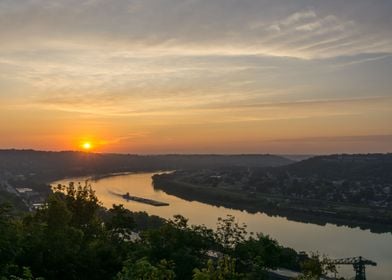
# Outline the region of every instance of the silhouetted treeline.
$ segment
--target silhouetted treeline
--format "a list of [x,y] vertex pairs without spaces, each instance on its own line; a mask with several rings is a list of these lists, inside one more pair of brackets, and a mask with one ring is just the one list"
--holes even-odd
[[303,177],[315,177],[332,180],[357,180],[359,181],[370,180],[374,182],[392,183],[392,153],[387,154],[344,154],[340,155],[318,156],[314,157],[283,167],[276,169],[295,175]]
[[66,177],[77,176],[102,174],[114,172],[141,171],[151,171],[181,169],[215,168],[233,166],[253,167],[278,166],[291,163],[291,161],[285,158],[273,155],[150,155],[140,156],[142,155],[105,154],[78,152],[46,152],[30,150],[0,150],[0,174],[8,173],[33,177],[39,181],[48,181]]

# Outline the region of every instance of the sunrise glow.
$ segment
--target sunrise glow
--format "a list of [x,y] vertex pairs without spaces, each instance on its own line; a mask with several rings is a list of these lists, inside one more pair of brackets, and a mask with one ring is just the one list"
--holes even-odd
[[[71,5],[65,1],[22,1],[0,1],[0,17],[5,24],[0,26],[0,147],[60,150],[90,150],[108,152],[154,154],[163,153],[347,153],[385,152],[392,151],[392,78],[392,56],[391,1],[379,1],[375,6],[364,0],[352,1],[356,11],[345,1],[320,1],[311,6],[301,1],[244,1],[168,1],[77,1]],[[99,135],[93,146],[80,142],[80,135]],[[112,20],[102,20],[103,14]],[[159,18],[152,15],[159,10]]]
[[82,148],[86,151],[88,151],[92,149],[92,144],[90,142],[86,142],[82,144]]

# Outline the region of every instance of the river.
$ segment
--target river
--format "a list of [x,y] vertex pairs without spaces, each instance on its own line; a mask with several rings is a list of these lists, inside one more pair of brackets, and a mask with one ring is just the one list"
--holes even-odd
[[[263,213],[250,214],[245,211],[235,210],[223,207],[218,207],[198,202],[191,202],[165,193],[159,190],[154,190],[151,177],[155,173],[136,173],[107,177],[90,182],[103,206],[110,208],[114,204],[122,204],[127,208],[133,211],[142,211],[165,218],[171,218],[176,214],[180,214],[188,218],[191,224],[203,224],[214,229],[218,217],[224,217],[229,214],[235,216],[239,223],[246,223],[248,232],[261,232],[269,235],[283,245],[294,248],[298,251],[317,252],[327,255],[331,258],[338,258],[362,256],[378,263],[377,267],[367,266],[367,279],[382,280],[392,280],[392,233],[379,234],[357,228],[352,228],[330,224],[323,226],[313,224],[290,221],[283,217],[271,217]],[[128,192],[133,195],[169,203],[169,206],[157,207],[133,201],[125,201],[120,197],[114,195],[110,192],[123,193]],[[342,266],[338,269],[342,276],[353,276],[354,272],[351,266]],[[58,181],[51,185],[66,184],[70,182],[83,182],[88,178],[75,178]]]

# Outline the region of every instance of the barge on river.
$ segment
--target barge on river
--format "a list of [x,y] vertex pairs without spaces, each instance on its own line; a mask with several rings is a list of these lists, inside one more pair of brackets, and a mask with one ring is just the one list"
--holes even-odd
[[115,194],[120,196],[124,199],[128,201],[134,201],[159,207],[160,206],[169,206],[169,203],[158,201],[141,197],[134,196],[129,194],[129,192],[125,193],[127,194]]

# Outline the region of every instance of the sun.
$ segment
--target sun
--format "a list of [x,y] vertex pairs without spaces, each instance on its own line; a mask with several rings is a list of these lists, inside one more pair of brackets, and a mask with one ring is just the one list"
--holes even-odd
[[92,149],[92,144],[89,142],[85,142],[82,144],[82,148],[86,151],[88,151]]

